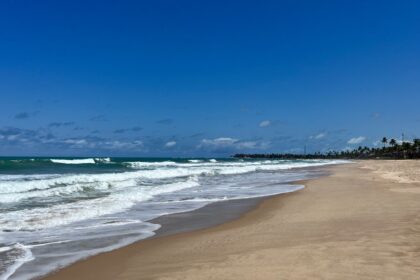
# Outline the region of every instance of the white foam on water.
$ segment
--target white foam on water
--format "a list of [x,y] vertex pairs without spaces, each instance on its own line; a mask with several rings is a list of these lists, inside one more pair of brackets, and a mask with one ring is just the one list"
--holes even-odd
[[7,193],[0,195],[0,203],[15,203],[25,199],[27,200],[37,198],[59,197],[67,196],[75,194],[82,194],[87,191],[99,191],[103,192],[110,191],[117,191],[121,189],[129,187],[136,186],[137,182],[133,179],[127,179],[129,180],[115,181],[111,181],[107,182],[105,181],[83,182],[77,182],[70,184],[62,184],[56,187],[52,187],[47,189],[36,189],[25,192],[11,193]]
[[128,176],[124,176],[123,173],[116,173],[114,177],[113,174],[88,174],[72,175],[50,176],[45,179],[33,180],[21,180],[19,179],[14,181],[10,180],[6,181],[0,181],[0,194],[7,194],[22,193],[32,191],[36,191],[58,187],[65,186],[80,184],[84,184],[104,182],[124,181],[129,179],[139,177],[132,174],[128,174]]
[[199,185],[197,178],[191,176],[187,181],[153,186],[138,186],[127,188],[123,188],[119,191],[115,191],[104,197],[87,200],[80,200],[75,202],[56,205],[46,208],[37,208],[14,211],[3,213],[0,217],[0,223],[4,229],[15,231],[24,230],[35,230],[48,228],[65,225],[71,223],[101,216],[120,212],[130,208],[137,202],[148,200],[157,195],[173,192],[187,188],[195,187]]
[[129,162],[125,163],[127,164],[131,167],[138,168],[157,167],[172,166],[177,166],[178,164],[178,163],[171,161],[153,162],[145,162],[138,161],[134,162]]
[[[0,182],[3,181],[26,181],[41,180],[58,177],[62,175],[56,174],[25,174],[11,175],[5,174],[7,175],[0,175]],[[1,187],[0,190],[1,192]]]
[[[83,249],[78,250],[77,254],[59,255],[63,258],[55,258],[57,262],[51,263],[46,263],[41,267],[34,271],[30,271],[23,274],[12,275],[16,273],[17,269],[16,269],[11,273],[8,274],[7,278],[0,278],[0,280],[6,280],[13,275],[15,280],[23,280],[35,278],[45,275],[53,271],[64,267],[70,265],[75,262],[81,259],[99,254],[100,253],[112,251],[117,249],[128,245],[136,241],[140,240],[145,239],[154,235],[156,230],[158,230],[161,226],[157,224],[147,223],[147,222],[142,225],[147,226],[147,231],[146,229],[140,232],[137,232],[137,237],[125,238],[121,239],[119,242],[100,248],[81,250]],[[25,262],[27,262],[34,259],[31,253],[32,258]],[[25,263],[22,263],[18,268]]]
[[137,231],[137,236],[133,238],[125,238],[121,240],[117,243],[101,248],[84,250],[85,251],[79,251],[79,254],[74,256],[66,261],[58,263],[59,267],[63,267],[72,263],[76,261],[81,258],[86,258],[86,257],[95,255],[100,253],[112,251],[119,248],[126,246],[136,241],[148,238],[155,235],[155,231],[157,231],[161,226],[157,224],[154,224],[146,222],[142,224],[148,228],[144,229],[140,232]]
[[0,280],[6,280],[17,271],[17,269],[23,265],[23,264],[28,262],[32,260],[34,260],[34,258],[31,251],[28,247],[23,245],[19,243],[17,243],[10,249],[18,249],[22,250],[23,254],[20,258],[14,260],[13,264],[7,267],[6,271],[1,275],[0,276]]
[[192,159],[188,160],[188,162],[193,163],[199,163],[204,161],[202,160],[195,159]]
[[[81,191],[87,188],[103,190],[116,188],[128,185],[135,185],[135,180],[150,179],[158,179],[184,177],[203,175],[211,176],[220,174],[227,175],[241,174],[258,171],[273,171],[324,165],[342,163],[343,161],[294,162],[286,163],[271,161],[266,161],[264,162],[204,163],[194,164],[167,162],[158,162],[159,166],[149,170],[141,170],[128,172],[93,174],[61,175],[47,175],[44,179],[42,176],[32,181],[30,177],[4,177],[0,176],[0,203],[16,202],[22,199],[41,196],[69,194],[75,192]],[[144,165],[150,163],[137,162],[137,164]],[[169,164],[174,166],[168,168]],[[48,191],[40,191],[48,189]]]
[[8,251],[12,249],[12,247],[7,246],[5,247],[0,247],[0,252],[3,252]]
[[71,240],[61,240],[63,241],[58,241],[42,243],[33,245],[26,245],[27,248],[34,248],[39,247],[46,246],[54,244],[59,244],[71,242]]
[[50,161],[54,163],[65,164],[94,164],[96,163],[94,159],[92,158],[88,158],[86,159],[50,159]]
[[109,158],[95,158],[95,160],[94,158],[95,162],[108,163],[112,162],[111,161],[111,159]]

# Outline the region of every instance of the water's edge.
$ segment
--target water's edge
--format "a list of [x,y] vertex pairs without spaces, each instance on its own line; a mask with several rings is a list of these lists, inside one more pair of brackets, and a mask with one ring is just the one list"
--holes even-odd
[[145,238],[124,246],[118,248],[108,252],[104,252],[81,259],[64,267],[60,268],[45,275],[34,278],[33,280],[40,280],[48,278],[48,276],[58,273],[60,271],[77,263],[82,262],[102,254],[120,250],[126,247],[132,246],[150,239],[160,238],[173,235],[208,229],[220,225],[236,220],[255,209],[264,201],[273,197],[284,196],[303,190],[302,189],[289,193],[282,193],[274,195],[250,198],[213,202],[197,209],[185,212],[169,214],[161,216],[148,222],[155,224],[160,225],[159,229],[155,231],[155,235]]
[[310,167],[302,168],[302,170],[310,170],[319,172],[316,176],[308,179],[286,182],[283,184],[300,185],[304,187],[294,191],[258,197],[221,201],[213,202],[202,207],[191,211],[170,214],[161,216],[149,221],[154,224],[158,224],[162,227],[155,231],[155,235],[135,242],[135,243],[144,241],[144,240],[177,234],[206,229],[229,222],[239,219],[244,215],[258,207],[261,203],[268,199],[281,196],[283,197],[304,190],[306,181],[317,179],[321,177],[327,176],[330,174],[329,169],[332,166],[320,166],[316,167]]
[[[304,187],[295,191],[258,197],[212,202],[200,208],[189,211],[164,215],[148,221],[153,224],[160,225],[160,228],[154,232],[154,235],[134,242],[128,245],[123,246],[111,251],[116,251],[135,244],[151,239],[159,238],[172,235],[186,233],[194,231],[207,229],[236,220],[255,209],[266,200],[275,197],[283,197],[304,190],[305,181],[313,180],[330,174],[329,169],[330,165],[311,167],[300,168],[303,170],[319,171],[316,177],[303,180],[284,182],[284,184],[301,185]],[[81,262],[107,252],[101,252],[101,253],[81,259],[73,263],[44,275],[34,278],[36,280],[45,279],[49,276],[57,273],[61,270],[80,262]]]
[[304,188],[295,191],[266,196],[231,200],[214,202],[192,211],[171,214],[162,216],[150,221],[152,223],[161,225],[161,227],[156,231],[154,236],[138,241],[139,242],[149,239],[157,238],[200,230],[206,229],[233,221],[239,219],[244,215],[258,207],[262,202],[268,199],[279,196],[284,196],[304,190]]

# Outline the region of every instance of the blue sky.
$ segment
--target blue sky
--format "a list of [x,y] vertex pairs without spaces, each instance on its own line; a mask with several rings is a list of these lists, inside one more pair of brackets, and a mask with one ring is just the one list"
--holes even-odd
[[38,1],[6,0],[0,2],[0,155],[119,156],[225,156],[237,152],[301,152],[306,143],[309,152],[343,149],[360,145],[372,146],[382,136],[400,138],[403,131],[407,138],[420,137],[420,19],[420,3],[416,1],[134,1]]

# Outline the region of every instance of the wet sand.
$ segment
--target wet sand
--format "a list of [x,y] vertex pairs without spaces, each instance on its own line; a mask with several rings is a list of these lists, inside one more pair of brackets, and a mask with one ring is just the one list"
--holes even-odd
[[[142,241],[120,249],[84,260],[61,270],[45,278],[50,280],[55,279],[420,279],[420,192],[414,191],[419,188],[420,162],[398,161],[393,163],[377,161],[373,162],[365,161],[354,164],[329,167],[330,175],[307,181],[305,190],[249,202],[249,211],[242,215],[238,214],[244,210],[234,212],[234,204],[225,203],[223,207],[217,204],[201,209],[202,216],[195,216],[197,221],[209,220],[214,215],[230,215],[227,220],[232,220],[218,225],[220,219],[214,219],[216,225],[205,229],[200,229],[205,223],[195,228],[186,226],[183,233],[167,232],[158,237]],[[402,177],[410,177],[409,183],[389,179],[385,173],[397,170]],[[191,225],[191,213],[179,218]],[[411,174],[404,174],[405,170],[411,170]]]

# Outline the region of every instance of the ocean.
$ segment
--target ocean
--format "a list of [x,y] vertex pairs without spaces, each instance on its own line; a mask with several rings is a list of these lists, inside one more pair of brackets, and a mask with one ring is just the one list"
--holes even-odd
[[316,173],[310,167],[341,163],[341,161],[319,160],[259,160],[229,159],[119,158],[0,158],[0,280],[13,279],[31,279],[43,275],[81,259],[103,252],[112,250],[152,236],[161,225],[150,222],[155,218],[169,214],[194,210],[213,202],[266,196],[296,191],[304,187],[290,182],[315,177]]

